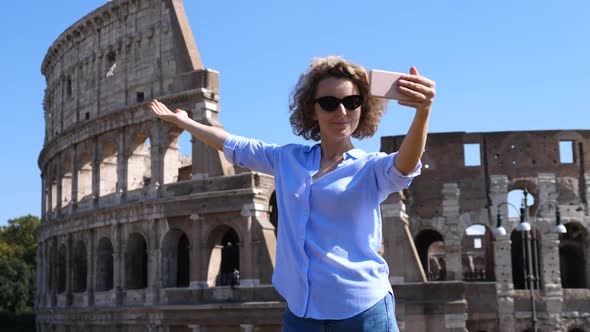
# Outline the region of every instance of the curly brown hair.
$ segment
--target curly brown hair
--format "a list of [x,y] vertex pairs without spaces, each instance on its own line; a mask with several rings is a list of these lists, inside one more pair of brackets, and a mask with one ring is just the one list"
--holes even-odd
[[357,87],[362,98],[361,111],[359,125],[351,136],[358,139],[370,137],[375,133],[386,106],[386,101],[370,95],[369,90],[369,80],[367,71],[362,67],[340,57],[336,56],[329,56],[322,58],[314,58],[307,71],[301,75],[291,95],[292,100],[289,105],[290,113],[290,122],[294,133],[299,136],[316,141],[321,140],[319,124],[314,118],[314,112],[315,96],[318,84],[324,78],[331,77],[348,79]]

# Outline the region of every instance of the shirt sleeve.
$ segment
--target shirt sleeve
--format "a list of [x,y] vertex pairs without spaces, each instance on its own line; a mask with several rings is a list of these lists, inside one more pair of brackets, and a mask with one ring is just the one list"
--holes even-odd
[[251,139],[233,135],[229,135],[224,142],[224,155],[227,160],[234,165],[248,168],[260,172],[272,175],[274,175],[275,161],[274,155],[280,146],[271,144],[267,144],[259,140]]
[[415,169],[407,175],[403,175],[395,166],[395,159],[397,155],[397,152],[388,155],[384,154],[376,161],[375,170],[375,174],[377,179],[377,183],[380,190],[381,191],[388,194],[393,192],[397,192],[403,189],[408,188],[414,178],[421,174],[422,163],[419,161]]

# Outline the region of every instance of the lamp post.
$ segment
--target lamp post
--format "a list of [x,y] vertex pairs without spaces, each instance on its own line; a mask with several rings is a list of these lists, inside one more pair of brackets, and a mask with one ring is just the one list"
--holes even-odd
[[[533,332],[537,332],[537,321],[535,303],[535,292],[534,294],[535,283],[538,282],[537,287],[540,285],[538,271],[535,230],[528,221],[528,209],[527,200],[528,192],[525,188],[523,192],[523,198],[521,202],[521,206],[519,211],[520,221],[515,231],[521,232],[522,236],[523,249],[523,269],[526,285],[529,289],[531,310],[531,323]],[[537,216],[543,206],[549,203],[554,203],[556,207],[556,225],[551,229],[551,233],[566,233],[565,227],[561,225],[560,218],[559,203],[553,199],[540,204],[533,219],[535,225]],[[508,202],[502,202],[497,207],[497,225],[493,232],[496,235],[505,235],[506,231],[502,225],[502,215],[500,209],[501,206],[508,205],[516,209],[514,205]]]

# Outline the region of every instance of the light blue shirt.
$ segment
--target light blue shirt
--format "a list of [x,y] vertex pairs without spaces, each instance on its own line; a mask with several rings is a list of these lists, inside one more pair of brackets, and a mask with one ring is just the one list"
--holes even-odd
[[343,161],[337,168],[313,182],[312,177],[319,170],[321,154],[320,144],[309,146],[294,144],[282,146],[266,144],[260,141],[230,135],[224,142],[224,155],[231,163],[274,176],[279,220],[276,260],[272,284],[285,299],[290,310],[297,316],[318,319],[344,319],[349,318],[371,307],[392,291],[387,263],[378,252],[382,242],[382,222],[379,205],[391,193],[408,187],[414,177],[420,174],[421,164],[408,176],[402,175],[394,166],[395,154],[369,153],[356,149],[345,152]]

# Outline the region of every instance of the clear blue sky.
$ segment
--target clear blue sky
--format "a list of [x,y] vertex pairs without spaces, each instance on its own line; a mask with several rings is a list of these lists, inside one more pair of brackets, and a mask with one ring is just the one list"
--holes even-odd
[[[558,129],[590,129],[588,100],[590,71],[590,4],[587,0],[565,1],[475,1],[467,0],[387,1],[309,0],[293,1],[208,1],[186,0],[185,7],[194,36],[205,66],[220,71],[221,121],[230,132],[281,144],[302,141],[292,134],[288,121],[288,97],[298,77],[313,57],[334,54],[343,56],[368,68],[405,71],[414,64],[421,73],[437,82],[437,93],[430,126],[430,132],[466,131],[471,132]],[[94,9],[104,4],[104,0],[57,0],[53,1],[7,1],[3,4],[4,16],[0,24],[2,47],[0,54],[2,111],[0,151],[0,222],[27,214],[40,215],[41,185],[37,159],[43,145],[44,127],[42,103],[45,85],[40,66],[48,48],[65,29]],[[391,104],[375,137],[355,144],[365,150],[378,150],[380,136],[406,134],[413,111]]]

